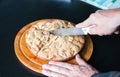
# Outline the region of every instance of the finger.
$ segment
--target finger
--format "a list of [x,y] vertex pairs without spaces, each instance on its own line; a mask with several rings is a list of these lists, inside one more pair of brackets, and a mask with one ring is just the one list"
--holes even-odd
[[97,25],[92,25],[90,26],[89,27],[89,34],[95,35],[96,33],[97,35],[97,28],[96,30]]
[[120,32],[118,31],[113,32],[116,34],[119,34]]
[[70,75],[68,74],[69,70],[69,69],[62,67],[50,64],[45,64],[44,66],[43,64],[43,69],[45,69],[55,72],[60,73],[66,75]]
[[77,53],[76,58],[76,60],[79,65],[87,65],[87,64]]
[[79,23],[75,26],[78,28],[81,28],[88,27],[90,24],[87,19],[86,21]]
[[42,74],[43,74],[50,77],[67,77],[67,76],[59,73],[48,70],[44,69],[43,71],[42,69]]
[[102,30],[98,30],[98,26],[96,25],[92,25],[89,31],[90,31],[89,34],[93,35],[97,35],[101,36],[106,35]]
[[94,35],[96,34],[97,30],[96,29],[97,25],[95,24],[90,24],[90,22],[87,26],[87,23],[85,26],[81,24],[84,24],[82,23],[79,24],[75,26],[79,28],[88,28],[89,29],[88,33]]
[[56,65],[57,66],[66,68],[70,69],[74,66],[73,65],[68,63],[62,62],[60,62],[50,61],[49,64]]
[[93,21],[94,13],[90,15],[89,18],[88,18],[84,21],[80,23],[79,23],[75,26],[78,28],[82,28],[92,26],[90,25],[94,24],[94,19]]

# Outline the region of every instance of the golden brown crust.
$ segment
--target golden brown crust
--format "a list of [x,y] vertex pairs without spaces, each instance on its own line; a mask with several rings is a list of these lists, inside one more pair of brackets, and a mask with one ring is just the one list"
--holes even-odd
[[74,27],[73,24],[67,21],[55,19],[47,19],[49,20],[44,20],[41,22],[39,22],[34,25],[27,31],[26,36],[26,41],[27,45],[33,54],[39,57],[40,58],[48,60],[63,61],[68,59],[74,56],[81,50],[83,46],[85,41],[84,36],[61,36],[53,35],[49,33],[49,30],[52,30],[62,28]]

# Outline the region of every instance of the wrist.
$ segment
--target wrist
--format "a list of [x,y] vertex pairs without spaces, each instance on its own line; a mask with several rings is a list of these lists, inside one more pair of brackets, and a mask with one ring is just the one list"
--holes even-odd
[[120,8],[116,8],[118,9],[111,9],[105,10],[101,10],[95,11],[98,13],[104,17],[105,17],[111,20],[110,22],[113,22],[114,25],[112,26],[117,28],[120,24]]
[[119,27],[120,25],[120,8],[116,8],[118,9],[115,9],[115,12],[117,20],[118,25],[116,26]]

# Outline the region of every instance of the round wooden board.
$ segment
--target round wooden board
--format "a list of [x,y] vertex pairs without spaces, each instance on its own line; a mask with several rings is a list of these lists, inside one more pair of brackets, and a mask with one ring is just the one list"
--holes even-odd
[[[14,43],[14,45],[15,53],[17,57],[20,61],[20,62],[30,69],[36,72],[41,73],[42,69],[42,65],[45,64],[46,64],[50,61],[47,60],[44,60],[39,58],[32,53],[31,52],[28,48],[25,43],[26,43],[25,40],[25,34],[27,29],[28,29],[33,25],[39,22],[43,21],[44,20],[39,20],[34,22],[33,22],[25,26],[20,30],[16,36]],[[84,46],[82,50],[79,54],[81,55],[81,57],[87,61],[89,60],[92,54],[93,50],[93,43],[89,35],[86,36],[86,41]],[[72,64],[76,64],[75,58],[70,59],[72,60],[67,61],[67,62]]]

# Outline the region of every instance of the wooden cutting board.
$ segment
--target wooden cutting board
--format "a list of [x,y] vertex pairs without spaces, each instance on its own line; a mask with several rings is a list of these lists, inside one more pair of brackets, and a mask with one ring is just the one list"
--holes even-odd
[[[15,39],[14,44],[15,53],[19,61],[24,65],[30,69],[36,72],[41,73],[42,69],[42,65],[45,64],[46,64],[50,61],[47,60],[44,60],[39,58],[32,53],[31,52],[27,47],[26,44],[25,40],[25,36],[26,30],[27,30],[33,25],[41,21],[42,20],[38,20],[38,21],[33,22],[23,27],[17,34]],[[81,52],[79,53],[84,60],[88,61],[90,58],[93,52],[93,43],[89,35],[86,36],[86,41],[84,46]],[[75,58],[70,59],[72,60],[66,61],[67,62],[72,64],[76,64]]]

